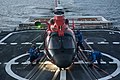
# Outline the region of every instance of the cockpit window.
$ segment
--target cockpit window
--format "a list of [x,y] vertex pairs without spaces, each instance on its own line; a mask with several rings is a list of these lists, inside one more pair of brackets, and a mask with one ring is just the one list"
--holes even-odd
[[55,35],[51,37],[49,41],[48,48],[51,49],[58,49],[62,48],[66,49],[75,48],[75,44],[72,37],[68,35],[62,36],[62,37]]
[[50,39],[48,46],[49,49],[60,49],[61,45],[61,41],[59,37],[57,36],[52,36]]
[[70,36],[66,36],[62,37],[62,43],[64,48],[66,49],[71,48],[75,48],[75,44],[72,37]]

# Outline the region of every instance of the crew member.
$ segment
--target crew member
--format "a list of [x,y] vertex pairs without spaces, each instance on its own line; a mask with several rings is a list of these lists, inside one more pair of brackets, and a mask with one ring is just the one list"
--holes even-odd
[[75,33],[77,40],[77,53],[78,51],[78,50],[79,45],[81,49],[84,50],[85,50],[84,46],[83,45],[83,38],[82,31],[81,33],[78,29],[76,33]]
[[36,52],[35,52],[37,57],[35,58],[37,58],[36,60],[37,64],[43,56],[44,54],[42,51],[41,53],[39,48],[36,48]]
[[93,66],[93,64],[96,60],[98,63],[98,65],[102,65],[101,64],[102,55],[100,51],[93,51],[89,53],[88,52],[89,56],[88,58],[90,62],[89,66]]
[[32,63],[36,58],[37,60],[38,56],[36,53],[36,47],[33,43],[32,45],[28,51],[30,58],[30,62]]

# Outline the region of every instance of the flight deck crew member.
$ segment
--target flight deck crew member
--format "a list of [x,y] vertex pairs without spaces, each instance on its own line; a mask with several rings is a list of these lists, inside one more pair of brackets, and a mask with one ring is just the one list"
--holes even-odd
[[84,46],[83,45],[83,38],[82,31],[81,33],[78,29],[76,33],[75,33],[77,40],[77,53],[78,51],[78,47],[79,45],[81,49],[84,50],[85,50]]
[[89,53],[89,57],[88,58],[90,62],[90,65],[88,66],[93,66],[93,64],[96,60],[98,63],[98,65],[101,65],[101,62],[100,62],[102,58],[102,55],[100,51],[93,51]]
[[44,53],[42,52],[40,52],[40,48],[36,48],[36,49],[35,53],[37,57],[36,58],[36,59],[37,64],[44,55]]
[[36,46],[33,44],[28,51],[30,58],[30,62],[32,63],[37,57],[38,59],[38,55],[36,53]]

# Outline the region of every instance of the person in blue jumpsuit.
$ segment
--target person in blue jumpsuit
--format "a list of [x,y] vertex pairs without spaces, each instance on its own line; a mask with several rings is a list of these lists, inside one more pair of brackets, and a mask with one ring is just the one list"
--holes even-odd
[[33,44],[28,51],[30,58],[30,62],[32,63],[37,57],[38,59],[38,55],[36,53],[36,46]]
[[84,50],[85,50],[84,46],[83,45],[83,36],[81,31],[80,30],[76,30],[78,31],[75,33],[77,40],[76,38],[77,42],[77,53],[78,51],[78,47],[79,45],[81,49]]
[[36,61],[38,64],[40,60],[44,55],[44,53],[42,52],[40,52],[40,48],[36,48],[36,54],[37,58],[36,56]]
[[98,65],[102,65],[101,64],[102,55],[100,51],[94,51],[90,52],[90,53],[88,58],[90,62],[89,66],[93,66],[93,64],[96,60],[98,63]]

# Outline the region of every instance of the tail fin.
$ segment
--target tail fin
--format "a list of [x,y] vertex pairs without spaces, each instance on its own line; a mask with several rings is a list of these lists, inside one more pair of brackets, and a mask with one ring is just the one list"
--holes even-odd
[[58,7],[58,4],[60,4],[60,0],[55,0],[55,7]]

